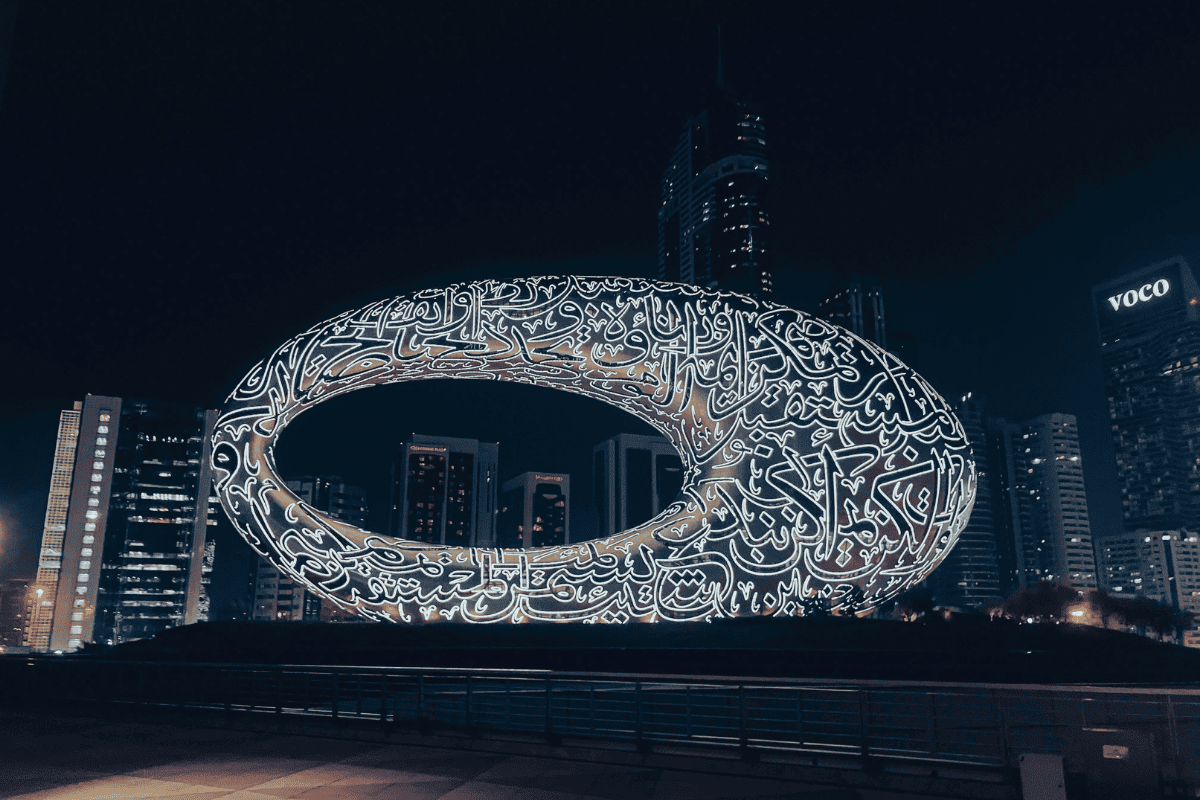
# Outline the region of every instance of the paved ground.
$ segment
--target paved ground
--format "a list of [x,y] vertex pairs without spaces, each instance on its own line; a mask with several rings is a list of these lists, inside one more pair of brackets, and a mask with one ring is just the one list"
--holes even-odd
[[358,800],[368,798],[415,800],[682,800],[718,798],[754,798],[822,800],[921,800],[920,796],[807,785],[790,782],[518,756],[486,755],[467,751],[218,729],[2,712],[0,716],[0,797],[45,800],[116,800],[120,798],[174,798],[178,800],[278,800],[283,797],[310,800]]

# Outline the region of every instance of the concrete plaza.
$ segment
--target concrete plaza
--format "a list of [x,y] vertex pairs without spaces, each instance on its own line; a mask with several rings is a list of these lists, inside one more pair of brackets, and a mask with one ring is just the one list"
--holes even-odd
[[171,798],[180,800],[277,800],[288,797],[309,800],[358,800],[368,798],[396,798],[404,800],[687,800],[694,798],[755,798],[823,800],[920,800],[927,795],[817,785],[770,778],[543,757],[428,746],[374,742],[175,724],[119,721],[10,711],[0,714],[0,797],[29,800],[115,800],[119,798]]

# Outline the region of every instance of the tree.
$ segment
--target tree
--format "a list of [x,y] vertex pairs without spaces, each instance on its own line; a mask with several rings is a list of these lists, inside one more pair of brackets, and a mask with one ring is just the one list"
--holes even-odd
[[1058,621],[1067,618],[1067,607],[1079,599],[1079,593],[1068,586],[1051,581],[1042,581],[1034,586],[1017,590],[1005,600],[1003,608],[1006,615],[1024,619],[1033,619],[1037,621]]
[[840,616],[855,616],[866,607],[866,595],[863,589],[856,585],[851,585],[838,599],[836,607]]
[[1180,645],[1184,645],[1186,631],[1193,628],[1196,622],[1196,614],[1182,609],[1173,609],[1172,620],[1176,635],[1176,643]]
[[828,598],[814,594],[799,601],[799,605],[802,610],[802,616],[810,618],[822,618],[830,616],[830,603]]
[[1114,607],[1113,612],[1127,626],[1156,632],[1160,640],[1174,629],[1174,609],[1150,598],[1140,597],[1110,597]]
[[912,621],[925,616],[933,612],[936,606],[935,600],[932,590],[923,584],[904,591],[897,599],[897,605],[906,621]]
[[1102,627],[1108,629],[1110,620],[1114,617],[1118,607],[1118,598],[1115,598],[1102,590],[1097,589],[1092,591],[1088,594],[1088,601],[1089,605],[1093,611],[1100,619]]

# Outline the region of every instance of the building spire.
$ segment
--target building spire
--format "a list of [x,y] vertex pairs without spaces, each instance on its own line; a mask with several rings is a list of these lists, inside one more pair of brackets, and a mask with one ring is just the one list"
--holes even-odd
[[717,26],[718,42],[718,59],[716,85],[718,89],[724,89],[724,80],[722,54],[721,37],[721,27],[719,23]]

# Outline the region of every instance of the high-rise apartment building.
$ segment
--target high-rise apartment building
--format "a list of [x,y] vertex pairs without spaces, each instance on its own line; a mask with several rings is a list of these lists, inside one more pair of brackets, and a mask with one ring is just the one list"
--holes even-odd
[[1171,258],[1093,287],[1092,295],[1099,336],[1101,361],[1112,426],[1112,435],[1123,506],[1123,526],[1126,531],[1200,531],[1200,289],[1184,257]]
[[772,272],[770,264],[767,203],[768,168],[763,117],[751,105],[733,98],[719,73],[716,91],[707,109],[688,119],[662,180],[658,227],[659,253],[658,278],[668,281],[690,283],[768,298],[772,290]]
[[[261,556],[256,556],[254,564],[254,599],[252,619],[264,621],[319,621],[342,620],[352,618],[307,589]],[[336,519],[361,527],[365,526],[368,514],[365,488],[347,484],[338,476],[304,476],[286,481],[287,488],[295,493],[308,505]]]
[[1200,536],[1192,532],[1160,531],[1127,532],[1102,539],[1097,544],[1101,587],[1114,596],[1147,598],[1196,615],[1192,629],[1184,631],[1184,646],[1200,647]]
[[[205,546],[212,478],[209,462],[210,439],[217,412],[148,401],[90,395],[61,417],[39,569],[35,587],[35,604],[29,640],[36,649],[73,650],[90,641],[113,644],[149,637],[163,629],[202,620],[207,603],[203,579],[212,562],[213,551]],[[67,462],[71,462],[69,489],[65,481]]]
[[527,548],[570,544],[569,518],[570,480],[568,475],[552,473],[526,472],[502,484],[496,546],[507,548]]
[[610,536],[650,520],[676,499],[684,482],[683,463],[673,445],[665,437],[620,434],[593,447],[593,486],[601,536]]
[[492,547],[495,539],[495,523],[498,495],[498,444],[469,439],[420,435],[413,433],[402,445],[393,465],[391,506],[389,530],[392,535],[403,539],[456,546]]
[[961,532],[957,543],[931,576],[931,585],[940,604],[961,608],[981,608],[987,601],[1003,596],[1001,585],[992,469],[987,440],[986,404],[982,397],[969,393],[962,396],[955,405],[955,410],[969,440],[976,467],[977,486],[974,506],[967,524]]
[[1010,425],[1007,435],[1012,461],[1013,484],[1011,488],[1015,501],[1017,517],[1013,521],[1018,586],[1024,587],[1048,580],[1058,581],[1080,589],[1097,588],[1096,569],[1086,498],[1076,417],[1054,413]]
[[857,278],[837,287],[818,301],[816,316],[848,330],[861,338],[871,341],[885,350],[889,350],[887,334],[886,318],[881,288],[876,285],[864,284],[863,280]]

